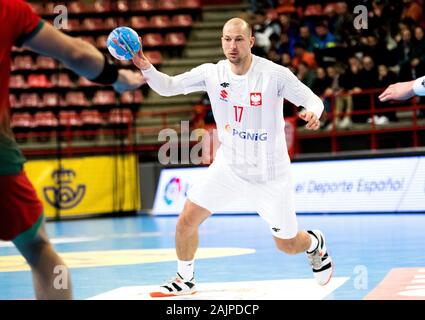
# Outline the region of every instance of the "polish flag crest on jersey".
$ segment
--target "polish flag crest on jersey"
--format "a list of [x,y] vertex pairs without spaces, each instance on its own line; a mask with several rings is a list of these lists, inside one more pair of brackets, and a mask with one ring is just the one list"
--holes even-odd
[[250,105],[253,106],[261,106],[262,104],[262,96],[261,92],[253,92],[255,93],[250,93]]

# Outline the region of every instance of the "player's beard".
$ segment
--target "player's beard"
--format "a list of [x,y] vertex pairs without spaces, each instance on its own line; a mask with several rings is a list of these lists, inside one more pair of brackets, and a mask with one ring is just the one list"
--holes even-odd
[[229,61],[233,64],[237,65],[241,64],[242,60],[243,60],[241,56],[239,54],[233,57],[229,54],[228,53],[228,57],[227,57]]

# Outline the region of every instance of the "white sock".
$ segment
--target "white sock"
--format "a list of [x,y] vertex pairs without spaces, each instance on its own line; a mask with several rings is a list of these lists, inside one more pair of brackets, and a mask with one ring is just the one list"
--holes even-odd
[[318,245],[318,239],[314,236],[310,234],[307,234],[310,236],[311,242],[309,249],[308,248],[307,252],[310,253],[317,249]]
[[183,279],[186,280],[192,280],[192,279],[194,276],[194,260],[188,261],[177,260],[178,264],[178,272]]

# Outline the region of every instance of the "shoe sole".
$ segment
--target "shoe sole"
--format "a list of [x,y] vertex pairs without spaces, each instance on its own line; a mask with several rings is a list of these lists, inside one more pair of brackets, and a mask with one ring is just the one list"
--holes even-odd
[[184,293],[180,294],[170,293],[170,294],[159,292],[152,292],[148,294],[153,298],[157,298],[172,297],[188,295],[192,295],[197,293],[197,291],[192,292]]
[[[335,264],[332,258],[329,256],[331,258],[332,270],[330,275],[326,282],[322,284],[321,283],[317,283],[321,286],[324,286],[328,284],[330,281],[332,279],[335,268]],[[323,234],[320,230],[311,230],[314,232],[320,232],[320,234],[323,240],[323,243],[326,243],[326,240]],[[329,254],[327,247],[326,246],[326,250],[328,253]]]
[[332,279],[335,268],[335,266],[333,260],[332,261],[332,270],[330,275],[328,279],[325,283],[321,284],[319,282],[319,285],[323,286],[327,285],[330,281]]

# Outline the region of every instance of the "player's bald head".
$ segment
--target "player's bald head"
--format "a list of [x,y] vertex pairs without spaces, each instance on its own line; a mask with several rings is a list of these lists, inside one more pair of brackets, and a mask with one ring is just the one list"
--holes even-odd
[[240,18],[232,18],[225,23],[223,27],[223,35],[224,35],[229,32],[236,33],[240,33],[244,34],[248,37],[252,37],[252,32],[251,27],[248,22]]

